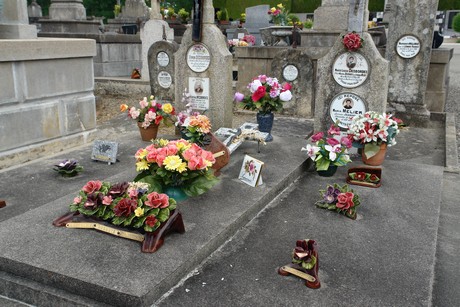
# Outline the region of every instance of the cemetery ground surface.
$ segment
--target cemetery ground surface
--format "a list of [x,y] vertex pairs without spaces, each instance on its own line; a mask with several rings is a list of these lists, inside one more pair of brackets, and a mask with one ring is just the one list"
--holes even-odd
[[[119,141],[119,162],[111,165],[90,161],[91,146],[84,146],[52,156],[0,171],[1,197],[8,205],[0,210],[0,306],[22,306],[26,303],[39,306],[267,306],[457,306],[460,299],[458,256],[460,252],[460,210],[458,206],[458,156],[454,118],[458,118],[457,98],[460,94],[460,50],[456,49],[457,58],[452,61],[446,127],[438,121],[430,128],[405,128],[398,137],[396,146],[389,148],[382,170],[382,186],[377,189],[353,186],[361,199],[357,221],[313,206],[319,198],[318,190],[332,183],[344,184],[348,167],[363,165],[356,156],[352,165],[341,167],[332,178],[318,177],[300,147],[305,146],[305,137],[313,130],[313,121],[276,116],[273,134],[275,139],[257,152],[257,143],[246,142],[232,154],[230,163],[222,170],[221,181],[207,193],[179,204],[179,209],[183,214],[186,233],[168,235],[162,248],[154,254],[142,254],[138,243],[91,230],[68,229],[53,227],[50,222],[65,213],[77,192],[88,180],[128,181],[135,177],[134,152],[149,143],[141,142],[135,123],[120,113],[99,125],[99,139]],[[315,239],[318,243],[320,289],[314,290],[307,288],[302,280],[292,276],[284,277],[277,274],[278,267],[289,263],[296,239]],[[262,187],[251,188],[237,179],[245,153],[265,162]],[[52,169],[53,165],[65,158],[77,158],[86,170],[75,178],[61,178]],[[255,115],[237,114],[234,120],[234,128],[246,121],[255,121]],[[104,103],[113,104],[117,114],[120,101],[112,97]],[[172,136],[172,128],[162,128],[159,134]]]

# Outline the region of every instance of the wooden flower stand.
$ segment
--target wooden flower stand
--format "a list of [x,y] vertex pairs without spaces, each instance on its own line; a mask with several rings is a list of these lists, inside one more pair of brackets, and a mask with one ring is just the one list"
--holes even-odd
[[53,221],[53,225],[57,227],[77,228],[86,229],[95,229],[116,236],[137,241],[142,243],[141,251],[147,253],[152,253],[158,250],[163,245],[165,236],[172,232],[184,233],[185,229],[181,213],[177,210],[174,210],[168,220],[153,232],[149,233],[149,232],[142,233],[138,231],[125,230],[124,228],[112,225],[99,219],[82,215],[77,212],[68,213],[60,217]]
[[283,266],[278,269],[278,273],[283,276],[294,275],[305,280],[305,285],[309,288],[313,289],[317,289],[321,287],[320,281],[318,277],[319,259],[317,248],[316,244],[311,244],[310,246],[312,250],[312,255],[316,257],[316,262],[313,268],[309,270],[305,269],[299,265],[291,263]]

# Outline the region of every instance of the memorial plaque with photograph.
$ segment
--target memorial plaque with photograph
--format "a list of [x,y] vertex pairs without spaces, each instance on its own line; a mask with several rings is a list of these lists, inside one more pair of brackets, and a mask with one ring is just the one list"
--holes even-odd
[[334,123],[338,121],[339,127],[343,128],[347,128],[351,122],[352,118],[357,115],[364,114],[366,110],[365,104],[362,98],[355,94],[351,93],[342,93],[334,97],[330,105],[330,114],[331,118]]
[[337,83],[343,87],[348,88],[354,88],[359,86],[365,82],[369,74],[369,66],[368,62],[364,56],[359,53],[355,52],[347,52],[339,55],[335,60],[332,68],[332,72],[334,79]]

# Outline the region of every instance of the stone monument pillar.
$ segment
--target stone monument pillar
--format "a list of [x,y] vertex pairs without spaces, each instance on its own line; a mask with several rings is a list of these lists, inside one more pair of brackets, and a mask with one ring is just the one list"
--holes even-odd
[[162,16],[160,12],[160,0],[152,0],[151,5],[150,19],[144,25],[143,29],[141,29],[140,37],[142,42],[142,52],[141,56],[142,60],[142,79],[147,81],[150,79],[148,55],[148,52],[150,48],[155,42],[163,40],[163,31],[165,31],[167,40],[172,41],[174,40],[174,30],[170,28],[168,23],[166,21],[162,20]]
[[192,27],[189,25],[183,37],[181,45],[175,56],[175,93],[176,109],[180,110],[184,110],[185,106],[181,104],[182,93],[187,89],[192,99],[192,106],[195,110],[202,111],[207,110],[206,115],[210,118],[214,131],[221,127],[232,127],[233,105],[232,80],[232,64],[233,60],[232,55],[228,50],[225,36],[221,32],[214,22],[214,8],[211,0],[194,0],[194,11],[202,10],[203,14],[194,14],[194,18],[199,20],[194,20],[194,24],[201,25],[201,34],[196,37],[201,37],[201,41],[192,41]]
[[348,24],[349,0],[322,0],[321,6],[317,8],[314,12],[314,19],[313,30],[331,30],[346,31],[348,28]]
[[[367,23],[366,21],[368,0],[351,0],[348,9],[348,31],[341,33],[328,53],[317,61],[317,84],[315,102],[315,118],[314,127],[315,131],[326,131],[330,125],[338,120],[341,128],[346,130],[352,118],[367,111],[385,112],[387,103],[388,83],[388,62],[380,54],[367,30]],[[343,43],[343,35],[354,31],[359,33],[364,40],[364,46],[354,51],[347,50]]]
[[83,0],[51,0],[51,4],[49,8],[49,18],[57,20],[86,20],[86,11],[83,5]]
[[390,106],[394,108],[400,117],[407,122],[418,125],[424,125],[429,119],[430,114],[425,103],[425,93],[427,85],[428,74],[431,56],[433,36],[438,0],[389,0],[387,5],[389,21],[388,36],[386,51],[386,58],[390,63],[390,79],[388,97]]
[[37,38],[37,30],[35,25],[29,25],[27,10],[27,4],[26,0],[7,0],[2,2],[3,5],[0,9],[0,39],[26,39]]

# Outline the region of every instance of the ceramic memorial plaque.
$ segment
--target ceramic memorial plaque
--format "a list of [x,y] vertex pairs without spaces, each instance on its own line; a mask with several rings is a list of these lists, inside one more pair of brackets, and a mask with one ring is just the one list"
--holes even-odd
[[164,67],[168,66],[168,65],[170,61],[169,57],[167,53],[163,51],[162,51],[157,54],[157,64],[158,62],[159,66]]
[[412,35],[405,35],[400,38],[397,42],[396,47],[396,51],[401,58],[406,58],[406,59],[415,57],[420,51],[421,46],[420,42],[418,38]]
[[295,65],[289,64],[290,65],[286,65],[283,70],[283,78],[287,81],[291,82],[296,80],[298,77],[299,72],[297,67]]
[[348,93],[342,93],[334,97],[330,105],[330,115],[333,122],[339,121],[338,125],[342,128],[347,128],[351,124],[351,120],[354,116],[362,114],[366,112],[365,104],[362,98],[352,93],[346,92]]
[[93,145],[93,147],[91,157],[92,160],[107,162],[109,165],[116,162],[116,160],[118,149],[118,143],[116,142],[106,141],[100,140],[96,140]]
[[210,82],[209,78],[189,77],[189,83],[188,90],[192,99],[192,108],[199,110],[209,110],[209,102]]
[[359,53],[353,52],[346,52],[338,56],[335,60],[332,68],[332,72],[334,79],[337,83],[343,87],[348,88],[354,88],[359,86],[365,82],[368,76],[369,72],[369,66],[367,61],[365,57]]
[[194,44],[188,49],[186,58],[187,62],[187,64],[192,71],[197,72],[203,72],[207,70],[210,64],[211,58],[209,51],[204,44]]
[[163,71],[160,71],[158,75],[158,82],[161,87],[166,89],[171,87],[172,83],[172,79],[171,75],[167,72]]

